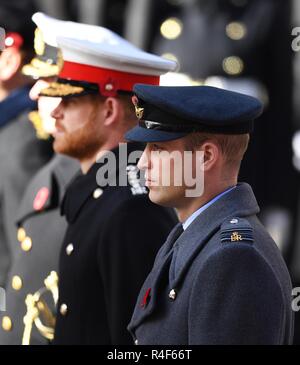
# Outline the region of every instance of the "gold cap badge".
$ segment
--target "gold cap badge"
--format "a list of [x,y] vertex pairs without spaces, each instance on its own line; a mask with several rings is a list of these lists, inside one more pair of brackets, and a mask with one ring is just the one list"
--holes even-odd
[[140,108],[138,105],[138,98],[135,96],[133,96],[132,101],[135,107],[135,112],[138,119],[142,119],[144,111],[144,108]]

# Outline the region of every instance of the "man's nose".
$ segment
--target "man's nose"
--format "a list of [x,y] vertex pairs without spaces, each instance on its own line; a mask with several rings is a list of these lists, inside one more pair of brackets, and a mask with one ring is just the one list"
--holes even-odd
[[52,118],[57,119],[61,118],[62,114],[62,106],[61,108],[62,101],[60,101],[60,103],[52,110],[51,114],[50,114]]
[[138,168],[143,171],[144,170],[148,169],[150,164],[150,162],[148,156],[148,148],[147,146],[143,153],[138,163]]

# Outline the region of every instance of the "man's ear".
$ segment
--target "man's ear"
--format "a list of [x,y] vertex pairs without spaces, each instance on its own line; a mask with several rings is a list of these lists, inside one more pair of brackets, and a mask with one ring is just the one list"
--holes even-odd
[[221,157],[221,153],[220,148],[215,142],[211,141],[206,141],[201,147],[202,152],[203,150],[204,156],[204,163],[203,167],[204,171],[210,171],[219,161]]
[[103,105],[102,110],[104,114],[104,125],[106,126],[110,126],[123,119],[124,112],[123,107],[120,101],[116,98],[112,97],[107,97]]
[[0,57],[0,80],[3,81],[8,81],[10,80],[16,75],[20,68],[22,64],[22,56],[20,52],[16,49],[13,47],[4,50]]

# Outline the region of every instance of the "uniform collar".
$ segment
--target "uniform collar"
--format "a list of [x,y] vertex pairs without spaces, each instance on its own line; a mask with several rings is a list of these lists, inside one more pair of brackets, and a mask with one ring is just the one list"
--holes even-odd
[[[179,248],[178,254],[177,256],[178,260],[176,264],[176,271],[173,283],[169,283],[173,287],[177,287],[184,276],[190,265],[199,252],[213,235],[218,231],[225,220],[235,217],[239,217],[241,218],[253,215],[258,214],[260,210],[251,187],[245,183],[240,183],[233,189],[221,197],[213,204],[208,207],[202,214],[197,217],[183,233],[176,242]],[[199,232],[202,232],[200,241],[199,238]]]
[[[259,208],[251,187],[245,183],[240,183],[237,187],[226,194],[216,201],[215,204],[210,205],[204,212],[193,221],[190,225],[180,236],[175,243],[178,247],[175,274],[172,281],[169,281],[169,289],[178,289],[191,265],[195,258],[207,243],[216,233],[226,219],[234,217],[246,217],[254,215],[259,212]],[[159,252],[157,256],[152,270],[145,282],[139,295],[132,319],[128,327],[132,333],[137,326],[152,313],[157,303],[159,290],[162,276],[169,271],[170,263],[172,259],[172,251],[168,245],[168,239]],[[141,310],[140,305],[142,301],[146,288],[151,288],[151,299],[145,309]]]
[[57,154],[55,158],[56,162],[53,171],[53,176],[60,188],[59,191],[59,201],[61,202],[68,187],[76,177],[80,175],[80,165],[78,161],[72,158],[62,155]]
[[104,162],[96,162],[90,169],[86,175],[80,174],[69,186],[63,199],[61,210],[61,214],[66,216],[68,222],[70,223],[74,222],[83,206],[91,196],[92,196],[96,189],[100,189],[104,191],[113,182],[115,182],[115,177],[118,179],[121,170],[126,169],[127,165],[128,155],[134,151],[143,151],[144,147],[141,143],[126,143],[127,153],[125,160],[119,158],[121,153],[119,146],[109,152],[114,154],[116,163],[113,170],[109,171],[107,176],[101,180],[97,175],[100,168],[104,166],[107,162],[104,158],[100,159]]
[[190,216],[183,224],[183,229],[186,230],[195,219],[202,213],[211,205],[215,203],[217,201],[223,196],[228,193],[235,188],[237,187],[235,186],[234,186],[227,189],[223,192],[219,194],[207,203],[201,207]]
[[29,97],[29,92],[30,88],[29,86],[25,86],[14,91],[4,100],[0,104],[0,127],[4,126],[12,120],[13,120],[20,114],[25,111],[30,111],[36,109],[36,102],[32,101]]

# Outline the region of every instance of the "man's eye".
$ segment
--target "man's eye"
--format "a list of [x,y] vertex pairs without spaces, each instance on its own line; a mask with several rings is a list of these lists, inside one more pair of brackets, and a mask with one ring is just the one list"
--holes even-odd
[[64,105],[67,106],[74,105],[76,102],[75,98],[67,98],[63,100]]
[[157,151],[163,150],[162,146],[156,145],[158,144],[153,144],[152,149],[152,150]]

